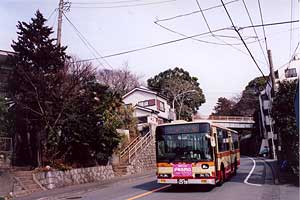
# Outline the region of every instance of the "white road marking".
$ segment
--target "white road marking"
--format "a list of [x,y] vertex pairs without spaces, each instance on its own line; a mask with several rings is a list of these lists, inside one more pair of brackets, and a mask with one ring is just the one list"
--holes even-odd
[[248,175],[245,179],[244,182],[246,184],[254,186],[263,186],[261,184],[257,184],[249,183],[248,180],[253,172],[256,166],[256,163],[254,159],[249,157],[247,157],[253,161],[253,166]]

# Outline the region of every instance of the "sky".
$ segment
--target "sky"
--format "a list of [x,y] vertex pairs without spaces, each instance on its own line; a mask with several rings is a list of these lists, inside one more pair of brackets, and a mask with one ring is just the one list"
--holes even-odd
[[[149,78],[170,68],[180,67],[189,72],[191,76],[197,77],[206,99],[206,103],[201,106],[198,112],[202,115],[210,115],[219,97],[231,98],[241,94],[248,82],[261,74],[236,32],[232,29],[232,25],[226,12],[222,5],[220,0],[197,0],[202,10],[213,7],[220,6],[213,9],[209,9],[203,12],[206,22],[201,14],[196,0],[72,0],[70,10],[64,12],[69,21],[64,16],[62,28],[62,44],[68,46],[67,53],[75,56],[79,59],[90,59],[115,54],[183,38],[183,35],[189,36],[209,32],[208,26],[212,30],[228,28],[222,31],[215,32],[216,38],[209,34],[204,35],[134,52],[92,61],[97,68],[119,69],[127,62],[131,71],[141,76],[144,83]],[[0,49],[11,51],[12,40],[17,40],[17,21],[29,22],[38,8],[47,20],[47,25],[52,26],[55,32],[52,37],[56,37],[57,21],[57,9],[59,0],[1,0],[0,9]],[[285,24],[265,27],[267,46],[271,51],[275,70],[288,62],[295,51],[299,40],[299,23]],[[295,20],[299,20],[299,0],[260,0],[264,24]],[[251,22],[247,13],[247,9],[254,25],[262,24],[257,0],[224,0],[228,12],[236,27],[250,26]],[[263,73],[267,76],[269,69],[266,59],[266,48],[262,26],[255,29],[257,36],[252,28],[240,29],[240,33]],[[193,12],[192,14],[167,20],[162,20]],[[169,31],[154,23],[157,19],[159,24],[169,29]],[[80,33],[88,41],[84,43],[80,37]],[[243,3],[246,3],[246,10]]]

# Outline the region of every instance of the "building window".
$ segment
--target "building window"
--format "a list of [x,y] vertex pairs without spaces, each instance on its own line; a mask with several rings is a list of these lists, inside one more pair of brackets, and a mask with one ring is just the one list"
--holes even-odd
[[165,112],[165,106],[164,102],[157,100],[157,109],[160,111]]
[[277,69],[275,72],[274,70],[275,79],[279,79],[279,74]]
[[286,69],[285,72],[285,77],[288,78],[297,77],[297,73],[296,68],[289,68],[291,69]]
[[155,99],[149,99],[151,100],[147,100],[139,102],[138,101],[138,105],[142,107],[154,106],[155,104]]

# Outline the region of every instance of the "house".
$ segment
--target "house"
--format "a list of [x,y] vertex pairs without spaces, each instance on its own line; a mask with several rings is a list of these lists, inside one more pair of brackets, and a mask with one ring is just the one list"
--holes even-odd
[[9,75],[12,70],[12,67],[8,64],[7,60],[9,55],[13,55],[15,53],[11,52],[2,50],[0,50],[0,98],[1,96],[3,97],[7,96],[7,89],[8,79]]
[[[269,149],[273,150],[275,147],[275,143],[277,143],[278,136],[274,133],[273,128],[274,122],[271,116],[272,102],[272,97],[271,93],[272,89],[271,85],[272,85],[270,80],[268,85],[267,84],[265,89],[260,93],[259,97],[261,118],[261,122],[263,133],[262,137],[264,138],[262,142],[261,149],[262,150],[266,145]],[[298,79],[300,71],[300,54],[295,54],[290,62],[280,67],[274,72],[275,76],[275,86],[274,90],[276,91],[279,82],[285,80],[293,80]],[[280,151],[281,146],[277,146],[278,150]]]
[[125,105],[129,105],[133,106],[134,110],[134,114],[136,118],[137,117],[139,125],[147,124],[151,123],[158,124],[163,123],[170,122],[170,106],[168,103],[166,98],[160,95],[156,92],[149,89],[145,87],[138,87],[130,91],[122,97],[125,104]]

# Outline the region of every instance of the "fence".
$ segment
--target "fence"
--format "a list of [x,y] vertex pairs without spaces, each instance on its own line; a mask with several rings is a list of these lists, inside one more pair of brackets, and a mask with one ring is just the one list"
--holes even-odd
[[12,138],[6,137],[0,137],[0,168],[9,168],[11,165],[12,149],[13,151],[12,144]]

